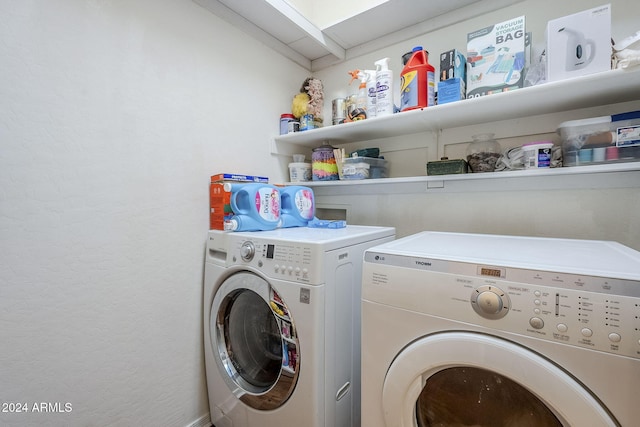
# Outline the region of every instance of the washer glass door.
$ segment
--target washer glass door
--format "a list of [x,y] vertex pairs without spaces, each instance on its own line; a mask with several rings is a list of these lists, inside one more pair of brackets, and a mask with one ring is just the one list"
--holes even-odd
[[248,272],[239,272],[226,279],[217,291],[213,301],[210,323],[211,338],[216,361],[225,381],[233,393],[245,403],[254,408],[264,410],[277,408],[286,402],[293,391],[297,377],[297,342],[294,325],[288,315],[288,310],[277,294],[263,278]]

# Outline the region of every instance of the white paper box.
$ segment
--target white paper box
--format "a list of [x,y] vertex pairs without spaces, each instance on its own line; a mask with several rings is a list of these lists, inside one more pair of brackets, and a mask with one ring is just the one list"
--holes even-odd
[[548,22],[546,34],[547,46],[546,50],[547,72],[547,81],[554,81],[610,70],[612,49],[611,44],[611,6],[609,4],[557,19]]

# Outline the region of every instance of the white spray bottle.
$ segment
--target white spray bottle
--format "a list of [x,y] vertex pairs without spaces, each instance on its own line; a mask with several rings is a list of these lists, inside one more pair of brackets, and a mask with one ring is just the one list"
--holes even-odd
[[376,68],[376,116],[379,117],[393,114],[394,105],[393,102],[393,72],[389,68],[389,58],[384,58],[375,62]]
[[366,77],[367,104],[366,106],[368,118],[376,117],[376,100],[377,96],[376,83],[376,70],[364,70]]
[[360,80],[358,92],[356,100],[356,108],[360,108],[366,110],[367,108],[367,91],[366,87],[367,81],[367,75],[363,71],[359,70],[357,76]]

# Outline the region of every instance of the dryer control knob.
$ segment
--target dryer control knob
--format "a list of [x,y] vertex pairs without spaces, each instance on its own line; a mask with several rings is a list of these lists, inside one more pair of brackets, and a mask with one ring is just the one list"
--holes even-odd
[[493,292],[489,291],[484,291],[479,294],[477,298],[477,303],[480,309],[484,312],[488,314],[493,314],[497,313],[501,311],[503,306],[501,298]]
[[241,258],[245,261],[251,261],[253,258],[255,254],[255,247],[253,243],[249,241],[243,243],[240,250],[240,252]]
[[473,291],[470,299],[473,309],[481,316],[488,319],[499,319],[503,317],[508,313],[510,302],[508,295],[501,290],[501,289],[491,285],[485,285],[479,287]]

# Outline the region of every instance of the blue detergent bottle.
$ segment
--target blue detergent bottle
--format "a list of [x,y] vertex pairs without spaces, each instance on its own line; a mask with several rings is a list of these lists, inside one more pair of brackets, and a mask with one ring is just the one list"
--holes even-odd
[[309,221],[313,219],[315,214],[315,207],[313,189],[303,186],[288,186],[281,189],[281,216],[283,228],[294,227],[306,227]]
[[257,183],[249,183],[245,184],[225,184],[225,190],[231,192],[230,202],[231,208],[234,214],[229,220],[225,222],[225,230],[232,231],[257,231],[272,230],[281,226],[281,198],[279,189],[273,185]]

